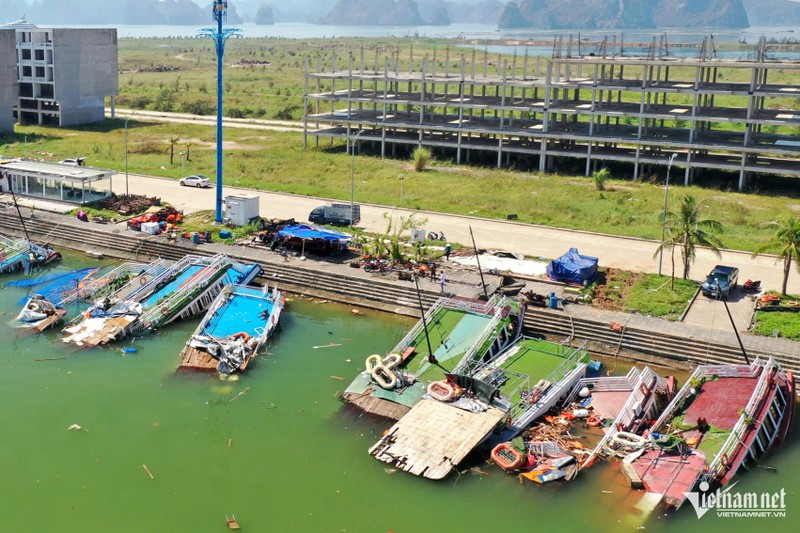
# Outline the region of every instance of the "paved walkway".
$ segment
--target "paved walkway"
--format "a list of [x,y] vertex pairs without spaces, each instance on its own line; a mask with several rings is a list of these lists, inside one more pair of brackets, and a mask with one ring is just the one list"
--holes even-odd
[[[386,206],[361,204],[362,219],[359,226],[369,231],[385,232],[386,222],[382,215],[387,212],[396,217],[414,215],[428,220],[423,229],[427,231],[443,231],[450,241],[466,245],[470,244],[469,226],[473,227],[477,247],[515,251],[530,257],[556,258],[572,247],[577,247],[581,253],[599,257],[599,265],[637,272],[658,272],[658,258],[653,256],[658,244],[654,241],[567,230],[514,222],[428,212],[413,211]],[[780,289],[782,278],[782,264],[776,264],[774,256],[760,256],[752,259],[749,252],[724,250],[721,260],[707,250],[699,249],[691,273],[692,279],[701,280],[717,263],[740,267],[740,280],[759,279],[765,289]],[[215,208],[215,189],[182,189],[174,179],[129,174],[128,185],[131,193],[158,196],[187,212]],[[330,200],[232,187],[225,187],[224,194],[250,193],[260,196],[261,215],[268,218],[293,218],[304,222],[313,208]],[[790,276],[789,293],[800,293],[800,275],[794,268]],[[124,190],[125,174],[117,174],[114,178],[114,188],[119,191]],[[670,274],[670,260],[665,256],[662,273]]]

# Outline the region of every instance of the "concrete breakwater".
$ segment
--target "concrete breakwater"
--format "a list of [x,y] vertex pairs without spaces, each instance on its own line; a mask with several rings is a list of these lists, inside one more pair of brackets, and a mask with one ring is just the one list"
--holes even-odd
[[[67,216],[43,213],[24,221],[30,238],[81,251],[91,251],[122,259],[152,260],[158,257],[176,260],[187,254],[210,255],[224,253],[240,261],[260,263],[265,271],[263,282],[273,285],[277,283],[282,290],[383,311],[419,317],[417,294],[413,284],[386,276],[371,275],[338,262],[319,260],[300,261],[296,258],[288,259],[262,249],[216,243],[196,245],[184,240],[176,242],[128,230],[120,225],[104,225],[84,223]],[[569,337],[578,342],[587,341],[591,350],[607,356],[618,355],[638,361],[687,368],[700,363],[740,363],[744,358],[733,334],[649,317],[604,311],[581,305],[569,305],[563,310],[529,307],[524,324],[526,334],[542,334],[554,341]],[[743,342],[750,358],[772,356],[789,371],[800,372],[800,343],[783,339],[744,335]],[[11,209],[1,209],[0,224],[4,232],[20,236],[22,232],[21,221]],[[439,296],[438,285],[422,281],[420,295],[424,307],[430,306]],[[456,280],[448,286],[448,291],[463,296],[476,297],[479,289],[474,285]],[[622,332],[609,329],[611,322],[625,324]]]

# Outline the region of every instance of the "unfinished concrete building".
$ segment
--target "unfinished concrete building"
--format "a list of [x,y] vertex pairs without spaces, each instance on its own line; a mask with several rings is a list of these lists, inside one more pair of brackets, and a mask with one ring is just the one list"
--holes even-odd
[[593,54],[573,54],[577,43],[557,39],[551,59],[497,57],[496,62],[483,53],[483,63],[473,50],[470,62],[463,53],[455,61],[424,58],[417,67],[401,71],[399,53],[367,62],[363,54],[350,54],[343,69],[337,69],[336,58],[328,71],[317,64],[316,71],[306,68],[304,125],[306,146],[310,138],[366,142],[383,156],[424,145],[459,163],[480,162],[550,172],[572,167],[588,174],[611,161],[629,169],[634,180],[649,172],[662,173],[674,153],[673,166],[682,168],[686,185],[696,172],[711,169],[736,173],[740,191],[752,174],[800,176],[800,143],[796,135],[800,118],[800,74],[800,62],[773,60],[764,38],[753,51],[752,60],[719,60],[708,38],[698,48],[694,58],[672,56],[664,38],[653,42],[645,56],[624,56],[615,39],[596,43]]
[[15,34],[14,30],[6,29],[0,29],[0,133],[9,133],[14,131],[14,126],[13,107],[16,102],[17,94],[16,72],[15,49]]
[[16,74],[14,78],[18,85],[18,97],[13,114],[19,123],[64,126],[95,122],[105,119],[105,97],[114,98],[118,93],[118,50],[117,29],[41,28],[22,20],[3,26],[16,31]]

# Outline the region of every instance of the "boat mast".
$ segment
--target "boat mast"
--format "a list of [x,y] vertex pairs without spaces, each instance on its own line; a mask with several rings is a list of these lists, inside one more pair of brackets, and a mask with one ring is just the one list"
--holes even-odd
[[481,281],[481,284],[485,298],[488,302],[488,296],[487,292],[486,285],[480,264],[478,251],[475,242],[473,231],[470,224],[469,229],[471,238],[476,259],[478,269]]
[[728,316],[733,328],[736,337],[742,352],[745,360],[748,365],[750,365],[749,359],[733,318],[726,301],[727,299],[726,297],[722,297],[721,300],[723,303]]
[[428,351],[428,361],[432,364],[437,364],[438,362],[436,358],[433,353],[430,342],[428,331],[427,323],[425,315],[425,310],[423,306],[420,293],[420,289],[417,276],[414,276],[415,283],[417,296],[421,314],[422,318],[425,335]]
[[9,184],[13,202],[15,207],[25,235],[27,241],[30,245],[30,238],[25,224],[19,208],[13,186],[10,182]]

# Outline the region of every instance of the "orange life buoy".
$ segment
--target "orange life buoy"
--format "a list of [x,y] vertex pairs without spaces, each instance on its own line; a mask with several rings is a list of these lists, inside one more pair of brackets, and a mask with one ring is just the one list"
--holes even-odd
[[499,466],[505,470],[514,470],[518,469],[524,465],[527,459],[526,454],[524,454],[515,448],[508,442],[504,442],[495,446],[491,452],[491,458]]
[[593,415],[594,416],[590,416],[587,420],[587,425],[590,427],[598,427],[602,422],[601,418],[599,416]]
[[446,381],[434,381],[428,385],[427,390],[428,394],[433,398],[439,401],[446,402],[453,399],[456,391],[452,385]]
[[140,276],[140,285],[142,286],[146,285],[148,280],[147,281],[146,276],[142,276],[141,278]]
[[239,332],[232,335],[233,340],[234,339],[241,339],[245,342],[249,341],[251,337],[248,333],[244,332]]

